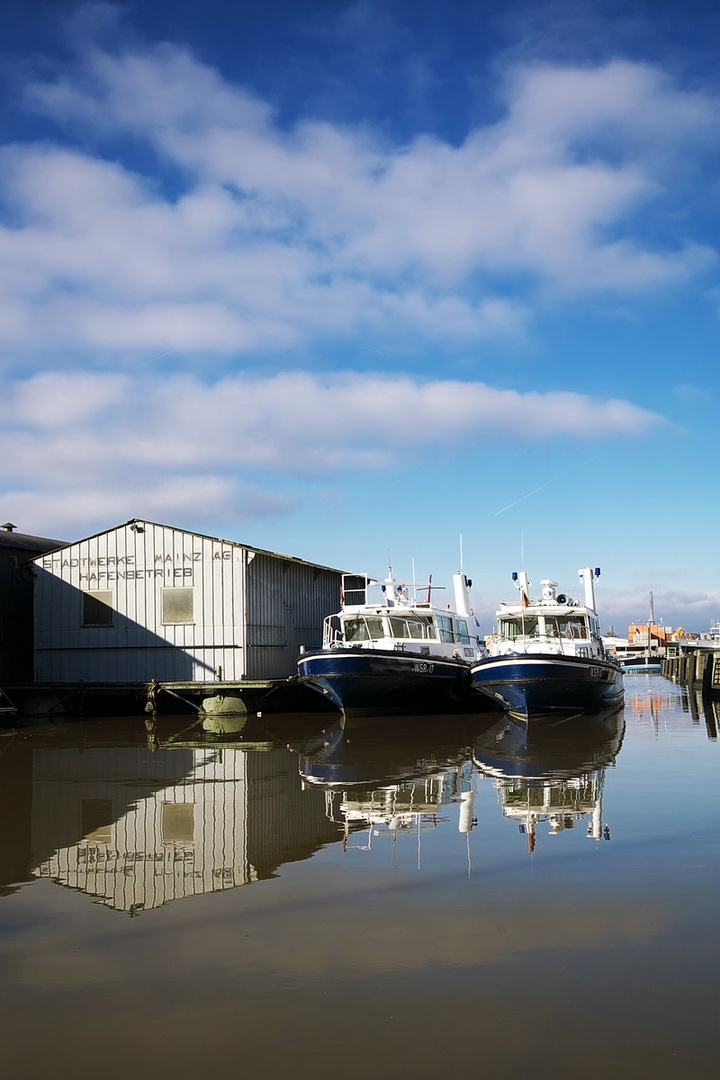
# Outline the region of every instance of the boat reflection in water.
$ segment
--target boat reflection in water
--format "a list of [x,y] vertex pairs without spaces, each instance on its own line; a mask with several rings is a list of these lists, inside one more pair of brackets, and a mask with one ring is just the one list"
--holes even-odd
[[516,821],[528,838],[529,853],[534,852],[539,825],[547,823],[550,836],[574,828],[578,821],[588,819],[587,836],[596,840],[611,838],[609,828],[603,821],[602,800],[606,766],[613,764],[621,746],[625,726],[622,711],[616,711],[565,719],[552,724],[529,726],[506,715],[474,742],[473,760],[481,774],[495,778],[499,804],[505,817]]
[[[267,730],[257,719],[169,720],[141,722],[80,723],[7,741],[0,766],[0,895],[38,877],[86,894],[105,907],[135,915],[180,899],[226,890],[275,875],[283,864],[309,858],[328,843],[369,849],[375,837],[397,837],[410,833],[421,834],[446,822],[469,836],[475,824],[476,769],[495,778],[503,813],[526,829],[534,847],[537,826],[545,820],[556,833],[589,814],[591,836],[603,835],[601,802],[604,770],[618,752],[623,730],[618,714],[534,727],[516,723],[506,714],[488,714],[336,721],[317,734],[326,716],[298,718]],[[303,735],[311,722],[316,734]]]
[[486,728],[496,714],[485,714],[479,717],[437,716],[417,717],[399,722],[396,717],[360,721],[340,720],[300,746],[299,771],[306,786],[325,788],[327,815],[342,826],[346,848],[352,833],[365,832],[366,843],[352,845],[370,849],[373,837],[391,834],[394,843],[399,833],[411,831],[418,834],[449,820],[450,804],[459,804],[459,829],[468,833],[475,823],[472,813],[473,800],[471,746],[479,725]]

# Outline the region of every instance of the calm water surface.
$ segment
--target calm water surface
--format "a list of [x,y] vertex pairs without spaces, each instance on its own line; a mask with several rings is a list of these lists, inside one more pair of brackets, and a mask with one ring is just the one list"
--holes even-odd
[[718,1072],[719,703],[704,708],[659,675],[627,676],[625,711],[550,729],[531,741],[500,715],[376,722],[342,729],[331,715],[251,718],[239,731],[208,731],[188,717],[160,717],[155,731],[146,731],[144,718],[61,723],[0,733],[0,1077],[108,1080],[225,1075],[299,1078],[435,1077],[460,1073],[493,1078],[714,1078]]

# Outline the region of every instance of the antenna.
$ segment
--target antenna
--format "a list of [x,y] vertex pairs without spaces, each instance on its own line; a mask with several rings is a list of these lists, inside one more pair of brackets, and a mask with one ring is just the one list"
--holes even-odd
[[414,555],[411,559],[412,571],[413,593],[413,601],[417,603],[416,583],[416,579],[415,560]]
[[521,567],[524,571],[524,534],[521,534]]
[[392,559],[391,548],[388,544],[387,551],[387,556],[389,577],[392,577]]
[[464,566],[463,545],[463,535],[464,534],[460,533],[460,571],[464,573]]

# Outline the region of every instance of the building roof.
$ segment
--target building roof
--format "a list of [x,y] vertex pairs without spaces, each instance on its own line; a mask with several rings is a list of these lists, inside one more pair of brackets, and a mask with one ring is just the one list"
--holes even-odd
[[[39,555],[32,558],[38,558],[40,554],[46,554],[50,551],[76,545],[119,530],[128,527],[149,525],[158,528],[168,528],[174,531],[229,545],[272,557],[294,562],[339,574],[344,573],[344,571],[295,556],[259,548],[242,542],[209,535],[171,525],[135,518],[110,528],[101,530],[96,533],[71,542],[47,541],[52,547],[39,549]],[[0,535],[4,535],[1,526]]]
[[0,548],[9,549],[26,552],[35,552],[41,554],[67,546],[67,542],[18,532],[15,525],[9,522],[0,525]]

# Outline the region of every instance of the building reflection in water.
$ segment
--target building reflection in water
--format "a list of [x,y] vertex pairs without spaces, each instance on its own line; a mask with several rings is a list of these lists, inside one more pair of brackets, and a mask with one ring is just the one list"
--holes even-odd
[[547,833],[552,836],[575,827],[578,822],[587,820],[587,836],[593,840],[610,839],[609,826],[603,821],[603,792],[606,767],[614,762],[620,748],[625,727],[622,710],[603,715],[574,717],[559,721],[538,721],[528,725],[504,716],[474,743],[473,760],[481,775],[493,777],[503,815],[517,822],[521,832],[527,835],[529,854],[535,850],[540,825],[547,825]]
[[[25,777],[24,791],[15,791],[15,805],[1,807],[11,813],[15,830],[26,837],[26,843],[11,845],[0,858],[0,884],[44,878],[91,895],[107,906],[133,915],[184,897],[226,890],[273,874],[282,863],[308,858],[323,844],[340,839],[339,827],[327,819],[322,792],[303,792],[292,755],[257,744],[238,746],[172,744],[155,750],[137,746],[34,746],[32,741],[11,753],[13,775]],[[10,832],[8,814],[2,814],[0,837]],[[16,810],[23,805],[30,820],[26,829]],[[155,731],[148,741],[159,745]]]
[[[620,750],[624,729],[623,713],[527,727],[502,714],[377,720],[350,725],[337,721],[305,738],[298,724],[327,725],[327,716],[301,719],[285,732],[254,731],[242,721],[208,721],[205,729],[166,717],[164,733],[137,722],[98,721],[72,725],[46,734],[4,735],[0,765],[0,897],[39,877],[85,893],[108,907],[134,915],[181,898],[226,890],[274,875],[282,864],[308,858],[325,844],[342,842],[346,849],[370,850],[374,843],[390,843],[394,853],[400,835],[417,835],[418,860],[422,835],[444,823],[468,836],[477,824],[475,798],[479,779],[486,776],[494,783],[501,812],[525,832],[532,852],[541,833],[559,834],[585,820],[591,839],[610,838],[602,807],[605,772]],[[706,723],[716,732],[716,702],[705,706]],[[640,697],[642,715],[653,716],[653,696]],[[627,716],[639,705],[633,698]]]

